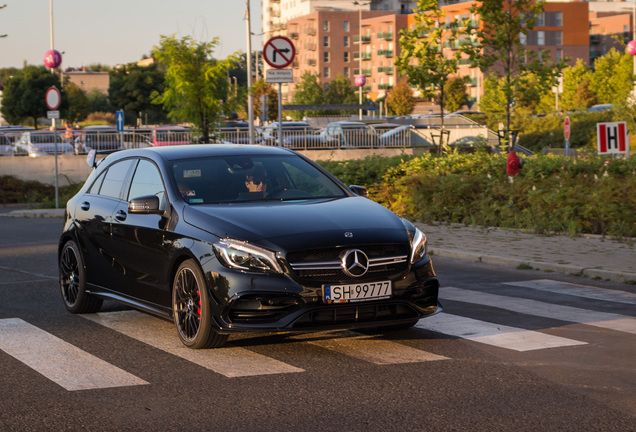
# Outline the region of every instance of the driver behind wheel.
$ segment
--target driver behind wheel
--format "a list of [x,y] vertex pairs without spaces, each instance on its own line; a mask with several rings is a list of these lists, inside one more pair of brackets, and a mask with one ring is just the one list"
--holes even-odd
[[267,182],[268,178],[264,168],[260,167],[255,167],[251,174],[246,175],[245,182],[246,187],[250,193],[258,192],[265,196],[267,189]]

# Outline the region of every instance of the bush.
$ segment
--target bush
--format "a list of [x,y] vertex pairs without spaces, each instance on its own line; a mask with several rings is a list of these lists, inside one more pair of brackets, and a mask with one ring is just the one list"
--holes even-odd
[[[13,176],[2,176],[0,179],[0,203],[5,204],[27,203],[32,204],[36,204],[40,207],[45,208],[53,208],[55,205],[55,190],[54,186],[47,185],[34,181],[22,181]],[[82,184],[72,184],[74,185],[60,187],[58,191],[58,198],[61,207],[81,188]]]

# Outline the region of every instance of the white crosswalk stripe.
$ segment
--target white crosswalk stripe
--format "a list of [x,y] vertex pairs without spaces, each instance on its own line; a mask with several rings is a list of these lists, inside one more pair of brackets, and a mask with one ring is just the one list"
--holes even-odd
[[431,317],[420,320],[416,326],[418,328],[458,337],[485,344],[518,351],[526,351],[587,344],[583,342],[533,331],[478,320],[446,313],[442,313]]
[[636,334],[636,318],[616,314],[590,310],[527,299],[500,295],[452,287],[444,287],[439,294],[442,299],[458,301],[489,306],[518,313],[593,326],[624,332]]
[[193,350],[186,347],[179,341],[174,326],[170,323],[136,311],[123,311],[119,312],[101,313],[87,315],[83,315],[85,318],[166,352],[228,377],[238,377],[299,372],[303,372],[304,370],[240,347],[231,347],[209,350]]
[[[147,382],[84,351],[20,319],[0,319],[0,349],[69,391],[141,385]],[[232,344],[225,348],[209,350],[191,350],[182,345],[171,323],[137,311],[121,311],[83,315],[86,319],[229,378],[305,372],[304,369]],[[586,342],[552,335],[544,331],[530,330],[457,315],[447,306],[446,311],[419,321],[414,328],[440,333],[488,345],[520,352],[586,345]],[[520,314],[594,326],[629,333],[636,334],[636,318],[592,309],[584,309],[541,301],[452,287],[443,287],[440,291],[440,299],[492,307]],[[338,331],[301,334],[289,338],[295,343],[306,343],[376,365],[418,363],[445,360],[450,358],[378,336],[349,331]],[[635,296],[629,293],[542,279],[533,281],[511,282],[504,284],[541,291],[564,294],[596,300],[633,304]]]
[[20,319],[0,319],[0,349],[64,388],[70,391],[117,387],[141,385],[149,383],[88,353]]
[[522,287],[549,292],[562,294],[598,300],[636,305],[636,294],[622,291],[601,288],[590,286],[569,283],[545,279],[503,283],[507,285]]
[[302,338],[314,345],[378,365],[412,363],[443,360],[447,360],[447,357],[442,356],[410,347],[402,344],[379,338],[376,336],[365,335],[354,332],[320,333],[312,335],[303,335]]

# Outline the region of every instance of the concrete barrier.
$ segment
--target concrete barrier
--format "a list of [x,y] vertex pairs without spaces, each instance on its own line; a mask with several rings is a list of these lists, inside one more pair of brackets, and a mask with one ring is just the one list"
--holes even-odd
[[[5,156],[0,158],[0,176],[9,175],[25,181],[31,180],[50,185],[55,185],[55,157],[51,156],[36,157],[18,156]],[[386,157],[404,155],[422,154],[430,150],[425,147],[409,148],[360,149],[348,150],[307,150],[298,152],[313,160],[321,160],[338,161],[358,159],[362,159],[368,156],[377,155]],[[84,182],[92,170],[86,163],[86,155],[74,155],[70,156],[58,156],[58,185],[63,186]]]

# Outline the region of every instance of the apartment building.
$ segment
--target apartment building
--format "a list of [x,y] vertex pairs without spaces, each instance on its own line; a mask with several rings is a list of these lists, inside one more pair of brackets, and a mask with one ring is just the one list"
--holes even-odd
[[319,10],[348,11],[395,11],[401,14],[406,14],[411,13],[416,6],[417,1],[409,0],[359,0],[355,4],[353,0],[262,0],[263,20],[263,30],[265,40],[277,35],[284,35],[287,28],[287,22],[292,19],[307,15]]
[[[295,83],[306,71],[318,75],[321,83],[326,86],[340,74],[348,77],[353,81],[354,77],[359,74],[360,64],[360,53],[362,49],[362,58],[370,57],[377,54],[372,48],[377,46],[371,45],[372,35],[372,28],[366,19],[387,16],[387,11],[363,11],[321,10],[288,21],[286,34],[294,43],[297,51],[295,60],[292,65]],[[294,84],[290,84],[283,92],[283,98],[293,96]],[[365,75],[371,75],[371,71],[365,71]],[[388,11],[389,15],[395,15],[395,12]],[[362,69],[368,64],[365,59]],[[358,37],[362,31],[362,38]]]

